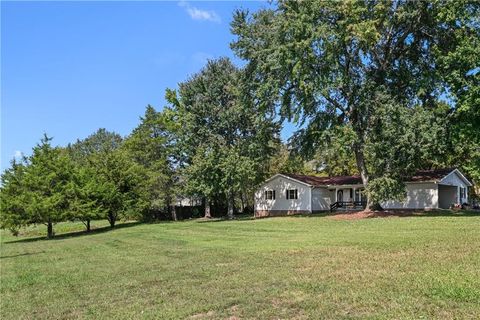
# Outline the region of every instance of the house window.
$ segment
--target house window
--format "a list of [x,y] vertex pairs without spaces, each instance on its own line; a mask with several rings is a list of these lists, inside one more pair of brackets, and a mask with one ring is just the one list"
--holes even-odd
[[298,199],[298,190],[296,189],[290,189],[286,190],[286,196],[287,200],[290,199]]
[[265,199],[268,200],[275,200],[275,190],[267,190],[269,191],[265,191]]

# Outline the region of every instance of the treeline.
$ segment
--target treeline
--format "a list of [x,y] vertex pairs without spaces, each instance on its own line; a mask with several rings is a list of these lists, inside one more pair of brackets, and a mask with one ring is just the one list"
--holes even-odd
[[[230,48],[247,63],[241,70],[224,58],[208,62],[202,70],[165,94],[168,104],[160,112],[149,106],[138,127],[127,137],[101,130],[64,148],[51,146],[50,138],[44,137],[29,157],[16,161],[2,174],[1,198],[1,226],[13,230],[31,223],[46,223],[51,237],[53,223],[69,220],[82,220],[88,226],[91,219],[107,218],[113,228],[118,219],[177,219],[176,204],[179,198],[187,197],[201,201],[202,216],[225,215],[230,218],[237,212],[252,211],[254,188],[268,176],[278,172],[317,173],[327,175],[360,174],[368,196],[367,209],[380,209],[381,200],[400,199],[406,195],[404,181],[418,169],[459,166],[473,181],[480,182],[480,52],[479,3],[466,1],[408,2],[357,1],[343,2],[282,0],[276,3],[276,8],[260,10],[252,14],[241,9],[234,13],[231,29],[235,38]],[[281,143],[279,136],[281,125],[287,119],[301,127],[290,139],[288,147]]]
[[231,219],[236,212],[253,212],[253,190],[268,175],[281,171],[301,171],[304,166],[303,160],[289,152],[279,139],[280,127],[273,115],[264,112],[253,105],[242,83],[242,71],[236,68],[227,58],[211,61],[197,74],[179,85],[178,90],[167,90],[166,95],[169,105],[157,112],[152,106],[148,106],[138,126],[126,138],[101,128],[85,139],[74,142],[65,147],[52,147],[52,139],[45,135],[33,149],[30,156],[12,160],[10,168],[3,173],[0,198],[1,204],[1,226],[17,233],[19,228],[31,224],[46,224],[49,238],[54,235],[53,224],[64,221],[82,221],[88,231],[92,220],[107,219],[113,229],[118,219],[133,219],[146,221],[157,219],[178,219],[178,201],[186,197],[202,204],[196,214],[207,217],[226,215]]

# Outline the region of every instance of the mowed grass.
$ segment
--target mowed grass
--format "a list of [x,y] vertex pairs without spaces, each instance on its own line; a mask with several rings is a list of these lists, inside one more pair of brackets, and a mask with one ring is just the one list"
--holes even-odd
[[[259,219],[244,219],[233,221],[205,221],[195,220],[171,223],[143,224],[127,224],[117,230],[84,234],[50,240],[38,239],[45,229],[30,228],[25,237],[15,238],[2,232],[0,309],[2,319],[69,319],[73,318],[170,319],[358,319],[477,319],[480,315],[480,216],[473,214],[458,216],[440,216],[378,218],[343,221],[320,216]],[[81,230],[82,224],[56,225],[56,232]]]

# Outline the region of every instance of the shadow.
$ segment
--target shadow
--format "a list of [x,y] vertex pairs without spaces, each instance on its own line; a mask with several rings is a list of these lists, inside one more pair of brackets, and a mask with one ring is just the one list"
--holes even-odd
[[199,218],[194,222],[201,223],[213,223],[218,222],[237,221],[244,221],[253,220],[255,219],[253,215],[254,214],[241,214],[237,215],[234,215],[234,218],[232,219],[228,219],[227,217],[213,218],[207,219],[203,218]]
[[67,233],[56,235],[53,238],[49,239],[44,236],[34,237],[3,242],[6,244],[9,243],[24,243],[40,241],[44,240],[45,241],[52,241],[78,237],[98,234],[116,230],[130,227],[142,224],[142,222],[126,222],[115,225],[113,229],[108,226],[93,229],[89,232],[85,230]]
[[5,259],[18,257],[23,256],[27,256],[34,255],[38,254],[45,253],[45,251],[39,251],[41,252],[25,253],[20,254],[5,256],[0,256],[0,260]]
[[332,212],[328,211],[316,212],[309,214],[297,214],[280,216],[276,216],[257,218],[258,219],[282,217],[301,218],[313,218],[336,217],[344,217],[348,220],[350,216],[358,219],[367,218],[406,217],[459,217],[476,217],[480,216],[480,210],[449,210],[445,209],[429,210],[421,211],[423,210],[389,209],[382,211],[377,211],[369,213],[365,213],[361,210],[341,211],[336,211]]
[[387,209],[383,211],[366,212],[362,211],[351,211],[335,212],[328,215],[330,216],[348,220],[352,219],[379,218],[397,217],[402,218],[406,218],[445,217],[480,217],[480,211],[470,210],[449,210],[445,209],[427,210],[421,211],[423,210]]

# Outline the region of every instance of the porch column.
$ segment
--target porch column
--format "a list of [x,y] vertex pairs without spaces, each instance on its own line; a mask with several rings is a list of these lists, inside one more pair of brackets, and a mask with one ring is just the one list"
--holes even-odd
[[339,188],[335,187],[335,202],[338,202],[338,189]]
[[355,202],[356,201],[355,197],[356,191],[356,187],[353,187],[352,190],[353,190],[352,193],[352,202]]

